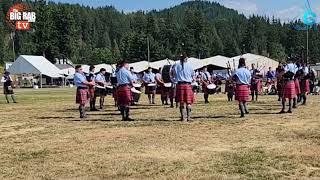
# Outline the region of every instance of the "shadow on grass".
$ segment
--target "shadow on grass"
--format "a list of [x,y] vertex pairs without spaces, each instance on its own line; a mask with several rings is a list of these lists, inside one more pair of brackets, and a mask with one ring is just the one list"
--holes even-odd
[[37,117],[36,119],[44,120],[55,119],[73,119],[76,117],[67,116],[69,117],[63,117],[59,116],[55,117],[47,117],[43,116],[45,117]]

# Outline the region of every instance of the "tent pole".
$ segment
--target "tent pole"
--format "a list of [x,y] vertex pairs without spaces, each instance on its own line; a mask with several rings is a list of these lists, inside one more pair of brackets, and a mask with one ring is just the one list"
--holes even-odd
[[40,74],[40,87],[42,90],[42,74]]

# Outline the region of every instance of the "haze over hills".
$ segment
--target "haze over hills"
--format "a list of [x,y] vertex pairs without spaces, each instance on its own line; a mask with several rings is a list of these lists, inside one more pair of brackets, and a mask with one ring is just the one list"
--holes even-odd
[[[16,54],[29,54],[44,55],[51,61],[64,55],[77,63],[95,64],[100,63],[115,63],[119,59],[123,58],[133,62],[147,59],[147,39],[150,39],[151,61],[167,58],[174,58],[182,51],[188,51],[191,56],[204,58],[220,54],[226,56],[231,57],[247,52],[264,55],[282,61],[288,56],[295,55],[306,56],[306,36],[301,23],[281,24],[280,20],[257,16],[252,16],[248,18],[234,10],[225,7],[217,3],[204,1],[189,1],[173,7],[158,11],[126,13],[120,12],[113,7],[93,8],[77,5],[49,3],[47,6],[44,0],[36,3],[29,3],[32,9],[37,12],[37,22],[30,26],[35,30],[27,32],[16,31],[14,40]],[[11,40],[8,40],[8,34],[13,30],[6,26],[0,28],[0,61],[6,61],[13,58]],[[310,32],[310,60],[318,63],[320,39],[318,30],[314,27]],[[12,4],[11,0],[5,0],[0,5],[0,16],[4,20],[5,13]]]

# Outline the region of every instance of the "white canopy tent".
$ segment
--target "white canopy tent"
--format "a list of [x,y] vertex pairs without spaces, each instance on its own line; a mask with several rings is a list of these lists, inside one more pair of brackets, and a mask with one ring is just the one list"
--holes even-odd
[[168,65],[172,64],[171,65],[175,64],[175,61],[167,59],[163,59],[165,60],[161,60],[153,62],[150,63],[150,67],[154,69],[158,69],[157,70],[161,67],[166,66],[164,65]]
[[8,70],[11,74],[32,74],[39,75],[40,77],[41,84],[40,84],[42,87],[42,75],[44,75],[53,78],[58,78],[63,77],[61,74],[60,70],[54,65],[52,63],[42,56],[38,56],[20,55]]
[[140,73],[148,69],[149,65],[149,62],[147,61],[142,61],[138,62],[129,64],[131,65],[129,66],[134,68],[134,72],[139,73]]
[[113,71],[113,67],[111,65],[107,64],[98,64],[100,65],[95,65],[95,73],[99,72],[101,68],[107,69],[106,70],[106,72],[111,74]]
[[[203,68],[205,65],[206,67],[205,61],[203,61],[199,59],[191,57],[187,59],[189,60],[187,61],[189,65],[190,64],[192,66],[193,70],[197,70]],[[179,59],[177,62],[176,60],[176,63],[180,63]]]
[[227,63],[230,61],[230,58],[224,56],[218,55],[213,57],[212,57],[201,60],[204,61],[205,66],[207,66],[211,65],[216,66],[220,68],[227,69],[228,67]]
[[251,64],[255,64],[257,68],[258,68],[262,71],[261,72],[265,74],[268,70],[269,67],[271,67],[273,71],[278,67],[279,63],[279,62],[264,56],[248,53],[246,54],[230,58],[230,64],[232,69],[237,69],[238,67],[239,59],[242,57],[246,59],[246,64],[248,68],[251,68]]

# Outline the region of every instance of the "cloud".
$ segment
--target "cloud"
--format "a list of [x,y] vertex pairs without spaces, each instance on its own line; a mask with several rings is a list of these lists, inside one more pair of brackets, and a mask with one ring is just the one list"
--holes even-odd
[[229,8],[234,9],[241,13],[242,13],[247,16],[254,14],[257,14],[259,9],[258,8],[257,4],[252,2],[248,0],[225,0],[221,2],[223,5]]
[[297,19],[301,19],[303,18],[304,10],[303,8],[296,5],[295,5],[288,8],[284,9],[271,13],[270,14],[270,15],[274,15],[276,18],[280,18],[283,22],[287,22],[296,20]]

